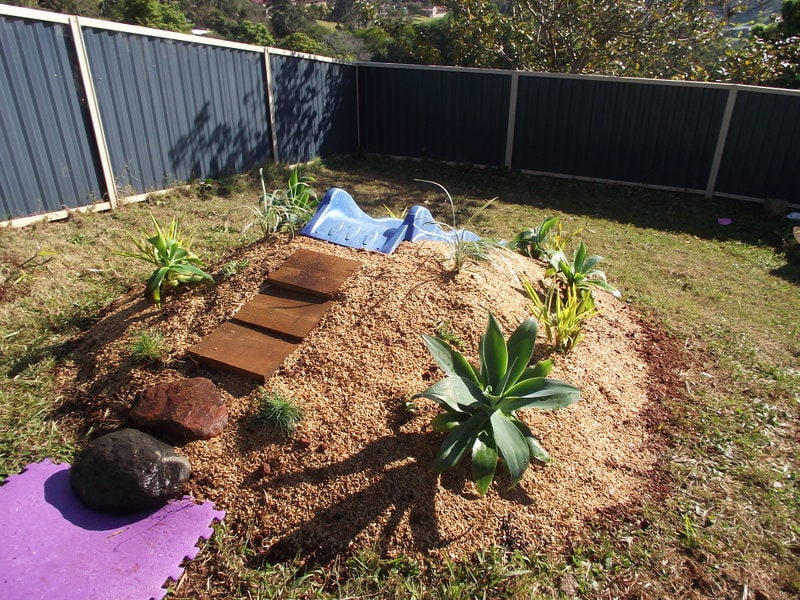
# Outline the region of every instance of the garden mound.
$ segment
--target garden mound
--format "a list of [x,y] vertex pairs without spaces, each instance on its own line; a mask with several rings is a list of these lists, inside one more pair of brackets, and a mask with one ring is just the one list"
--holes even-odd
[[[368,546],[388,556],[443,552],[452,557],[493,545],[529,550],[560,550],[593,524],[635,517],[637,507],[662,495],[664,440],[656,433],[664,401],[674,392],[677,353],[670,341],[652,332],[625,303],[598,291],[599,314],[587,324],[584,339],[568,356],[556,355],[552,376],[582,388],[581,401],[560,411],[523,411],[522,416],[555,460],[546,466],[532,464],[518,486],[507,491],[509,480],[502,468],[487,496],[479,497],[469,479],[469,460],[440,476],[429,468],[444,437],[429,426],[438,409],[431,401],[409,399],[443,376],[419,337],[445,323],[465,345],[467,356],[477,363],[477,344],[491,310],[508,336],[530,312],[519,278],[522,273],[535,282],[545,273],[538,262],[504,250],[473,272],[453,275],[442,266],[447,245],[404,243],[391,255],[360,251],[300,237],[271,243],[260,242],[236,250],[225,261],[250,261],[245,269],[225,280],[219,263],[214,287],[201,287],[168,297],[163,310],[156,309],[140,292],[119,299],[93,328],[72,343],[70,355],[58,371],[62,416],[74,423],[79,436],[97,435],[127,424],[127,411],[137,392],[150,385],[201,375],[218,383],[229,412],[229,425],[219,438],[189,443],[178,450],[191,460],[194,473],[188,491],[199,500],[210,500],[227,513],[226,521],[234,534],[250,541],[259,559],[272,562],[297,556],[317,564]],[[264,386],[298,400],[307,415],[291,440],[253,420],[260,395],[258,387],[234,375],[203,369],[185,356],[186,349],[219,326],[262,289],[266,276],[299,248],[358,260],[362,267],[342,285],[338,299],[316,327]],[[161,333],[173,348],[162,364],[142,366],[129,360],[131,335],[144,329]],[[536,359],[548,357],[546,342],[538,340]]]

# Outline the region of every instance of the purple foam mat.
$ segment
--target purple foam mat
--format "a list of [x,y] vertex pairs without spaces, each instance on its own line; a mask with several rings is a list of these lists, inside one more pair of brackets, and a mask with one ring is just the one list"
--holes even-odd
[[21,474],[10,476],[0,490],[0,598],[7,600],[29,600],[43,598],[50,600],[161,599],[167,594],[164,585],[168,579],[178,581],[183,572],[182,560],[195,558],[200,551],[196,545],[200,538],[206,540],[214,533],[210,523],[224,519],[224,512],[216,510],[211,502],[196,503],[190,496],[170,502],[160,509],[122,515],[92,511],[82,505],[69,486],[69,464],[56,464],[45,460],[29,465]]

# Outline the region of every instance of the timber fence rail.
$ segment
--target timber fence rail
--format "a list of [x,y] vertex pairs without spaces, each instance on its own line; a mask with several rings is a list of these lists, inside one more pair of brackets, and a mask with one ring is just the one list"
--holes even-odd
[[0,217],[5,224],[23,225],[38,219],[63,217],[73,210],[108,209],[127,199],[189,181],[243,172],[270,161],[297,163],[317,157],[361,152],[508,168],[528,173],[635,185],[750,200],[780,199],[800,205],[800,92],[752,86],[371,63],[350,63],[320,57],[0,4]]

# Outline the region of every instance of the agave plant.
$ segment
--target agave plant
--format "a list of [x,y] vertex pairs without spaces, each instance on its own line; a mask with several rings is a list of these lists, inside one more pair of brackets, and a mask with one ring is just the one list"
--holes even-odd
[[160,306],[162,302],[162,287],[176,287],[183,284],[199,283],[204,280],[213,281],[212,277],[200,268],[203,263],[200,258],[189,250],[190,239],[181,239],[178,219],[173,217],[170,226],[164,230],[151,214],[156,231],[155,235],[140,239],[130,236],[139,251],[138,253],[118,252],[119,255],[142,260],[157,266],[147,281],[147,291],[152,294],[155,304]]
[[524,409],[556,409],[568,406],[578,401],[581,390],[565,382],[547,378],[553,363],[547,359],[530,366],[537,330],[535,318],[528,318],[506,340],[494,316],[489,312],[487,328],[479,343],[480,365],[476,368],[460,353],[438,338],[423,334],[426,346],[447,377],[416,396],[431,399],[446,411],[434,418],[432,424],[437,431],[448,433],[433,464],[433,469],[440,472],[457,465],[469,451],[472,459],[471,477],[481,495],[486,493],[494,478],[498,461],[502,460],[511,477],[511,488],[519,482],[532,458],[547,463],[551,458],[525,423],[518,418],[517,411]]
[[603,289],[618,298],[622,294],[613,286],[608,283],[605,273],[596,267],[603,259],[600,255],[588,255],[584,242],[581,240],[574,252],[571,262],[563,252],[557,252],[551,255],[549,261],[550,266],[548,274],[557,274],[568,286],[573,287],[579,292],[591,292],[593,288]]

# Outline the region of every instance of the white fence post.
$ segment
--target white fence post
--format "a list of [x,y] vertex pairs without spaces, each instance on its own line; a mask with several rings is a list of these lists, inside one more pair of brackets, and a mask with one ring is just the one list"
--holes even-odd
[[117,187],[112,168],[96,94],[81,27],[80,16],[70,16],[69,22],[76,53],[79,70],[86,98],[87,107],[92,125],[92,132],[98,154],[103,180],[111,207],[116,209],[118,202]]
[[508,119],[506,140],[505,165],[509,170],[512,165],[516,116],[518,96],[519,76],[519,72],[515,71],[511,74],[511,84]]
[[272,144],[273,162],[278,163],[279,159],[277,133],[275,125],[276,122],[272,81],[270,57],[269,47],[264,48],[265,69],[266,87],[270,133]]
[[704,195],[707,199],[712,197],[714,193],[729,130],[738,91],[738,87],[734,85],[729,88],[726,105],[724,111],[713,159]]

